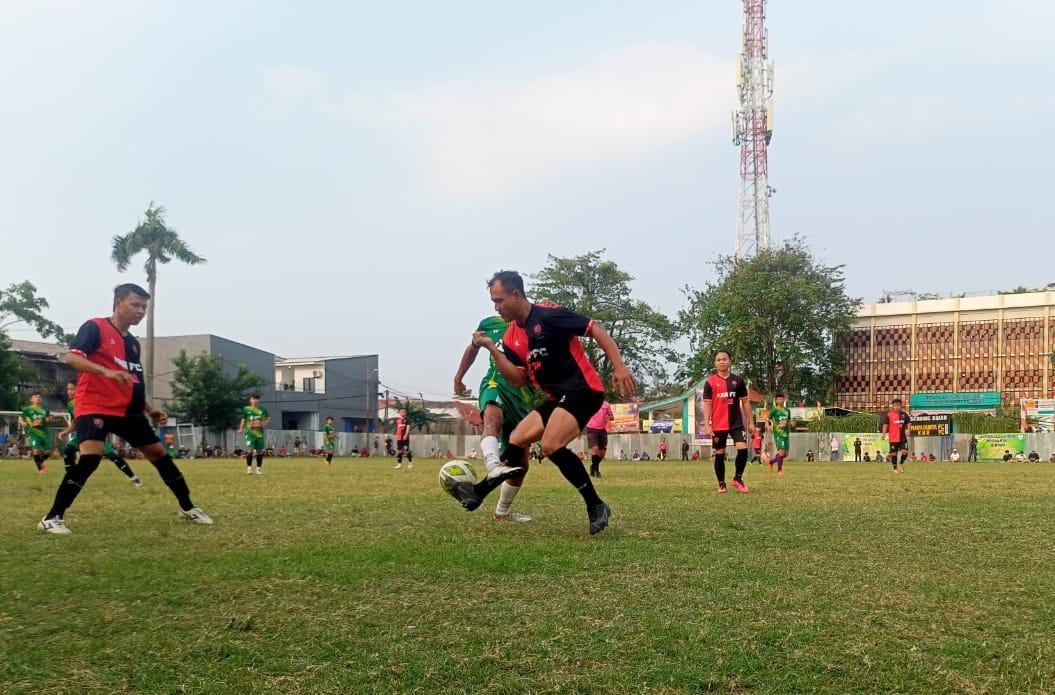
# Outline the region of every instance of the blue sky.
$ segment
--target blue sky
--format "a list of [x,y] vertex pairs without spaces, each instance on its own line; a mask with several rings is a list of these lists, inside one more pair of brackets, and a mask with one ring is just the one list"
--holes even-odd
[[[737,211],[738,151],[728,137],[742,9],[737,2],[595,2],[516,3],[8,2],[0,5],[0,220],[5,252],[1,284],[30,279],[52,303],[52,316],[70,329],[107,309],[113,284],[141,279],[140,263],[121,277],[108,262],[109,239],[132,228],[151,200],[167,207],[169,223],[210,263],[199,268],[162,267],[158,295],[158,334],[213,333],[287,355],[380,353],[382,380],[405,393],[447,396],[459,355],[477,321],[491,311],[483,281],[497,268],[538,271],[549,254],[571,255],[601,248],[633,275],[640,296],[673,315],[683,304],[680,288],[707,283],[714,254],[731,252]],[[803,236],[824,260],[846,265],[850,293],[872,301],[886,288],[945,293],[993,290],[1055,281],[1053,228],[1047,207],[1054,147],[1047,131],[1055,111],[1052,43],[1045,34],[1055,21],[1055,4],[1041,1],[837,3],[802,0],[769,3],[770,52],[776,64],[775,132],[770,154],[773,237]]]

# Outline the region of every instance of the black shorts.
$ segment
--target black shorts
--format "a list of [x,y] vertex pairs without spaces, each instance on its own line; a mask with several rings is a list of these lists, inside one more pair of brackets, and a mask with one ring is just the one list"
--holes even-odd
[[721,450],[725,450],[727,440],[731,437],[735,443],[746,443],[747,441],[745,429],[741,427],[723,431],[714,431],[712,439],[712,449]]
[[602,449],[607,449],[608,441],[608,435],[607,430],[601,429],[587,428],[586,430],[588,445],[591,448],[596,447]]
[[901,451],[907,451],[907,441],[903,442],[890,442],[890,453],[895,453]]
[[109,434],[116,434],[134,448],[140,449],[161,442],[151,423],[146,416],[130,416],[86,415],[76,417],[76,433],[79,442],[92,441],[105,441]]
[[397,451],[400,450],[410,450],[410,439],[401,439],[396,441],[396,447]]
[[580,430],[584,429],[588,421],[597,413],[604,401],[604,393],[590,390],[566,392],[553,399],[547,401],[535,409],[540,415],[544,424],[548,423],[549,418],[556,408],[564,409],[574,417]]

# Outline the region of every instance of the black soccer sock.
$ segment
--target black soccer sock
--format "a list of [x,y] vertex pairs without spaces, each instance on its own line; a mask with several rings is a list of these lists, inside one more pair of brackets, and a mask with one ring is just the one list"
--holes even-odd
[[734,480],[742,482],[742,476],[747,466],[748,460],[748,453],[746,449],[738,449],[735,460],[735,471]]
[[550,459],[569,483],[579,491],[588,507],[596,506],[602,502],[597,493],[582,462],[577,455],[565,446],[549,454]]
[[76,465],[78,449],[72,446],[67,446],[64,450],[64,465],[67,471]]
[[136,478],[135,474],[125,459],[124,459],[115,453],[107,456],[107,458],[113,462],[117,468],[129,478]]
[[412,463],[413,461],[413,457],[412,453],[408,448],[407,453],[407,457],[408,463]]
[[401,450],[397,455],[397,463],[401,465],[402,461],[403,455]]
[[190,497],[189,488],[182,474],[170,456],[166,455],[153,463],[163,481],[175,495],[180,506],[185,512],[195,507]]
[[256,464],[258,469],[262,468],[264,459],[264,454],[258,453],[256,456]]
[[603,458],[599,455],[592,455],[591,458],[591,473],[599,476],[599,466]]
[[327,464],[332,462],[333,455],[332,453],[328,453],[326,457]]
[[80,457],[76,465],[66,473],[56,493],[52,507],[45,518],[62,518],[66,510],[71,506],[89,478],[97,468],[102,459],[101,455],[85,454]]
[[33,457],[34,462],[36,466],[37,470],[41,470],[43,466],[44,459],[46,458],[41,455],[36,455],[36,453]]
[[251,467],[253,462],[253,454],[252,450],[250,450],[246,457],[246,461],[247,467]]
[[714,469],[717,480],[721,484],[725,484],[725,453],[714,453]]

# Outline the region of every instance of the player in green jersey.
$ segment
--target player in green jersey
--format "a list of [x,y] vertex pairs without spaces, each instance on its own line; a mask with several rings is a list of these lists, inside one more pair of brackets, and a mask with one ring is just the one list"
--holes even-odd
[[256,475],[263,475],[263,461],[266,449],[264,431],[270,420],[269,409],[260,405],[260,396],[257,392],[249,395],[249,405],[242,407],[242,418],[236,432],[245,432],[247,474],[253,474],[253,457],[255,452],[256,460]]
[[337,436],[335,430],[333,417],[327,417],[323,430],[324,438],[324,448],[326,452],[326,461],[328,466],[332,467],[332,461],[336,444]]
[[[68,381],[67,386],[67,394],[68,398],[67,407],[70,417],[70,424],[59,434],[59,438],[70,435],[63,452],[64,463],[67,471],[71,470],[76,463],[79,446],[76,431],[75,406],[76,381]],[[134,472],[125,459],[114,450],[109,437],[104,441],[103,456],[114,463],[120,471],[126,475],[135,487],[142,487],[142,481]]]
[[[480,384],[478,403],[483,422],[483,435],[480,445],[488,472],[487,477],[492,478],[505,474],[510,469],[500,461],[501,452],[508,442],[508,435],[532,409],[534,397],[531,387],[512,387],[499,372],[492,357],[487,371]],[[526,452],[521,465],[525,471],[502,483],[499,501],[493,513],[493,518],[498,521],[530,521],[531,517],[511,511],[510,507],[523,482],[529,459]],[[479,347],[470,343],[463,353],[454,381],[455,395],[464,396],[469,392],[462,381],[478,355]],[[509,324],[497,314],[481,320],[476,330],[485,332],[496,345],[500,346]]]
[[50,410],[42,404],[42,394],[38,392],[32,394],[30,398],[30,404],[23,409],[19,417],[19,424],[24,428],[27,446],[31,451],[39,475],[46,472],[45,462],[50,456],[53,446],[48,426],[51,419]]
[[791,429],[793,425],[790,411],[787,407],[787,396],[784,392],[776,395],[774,407],[769,410],[769,420],[771,424],[776,452],[775,456],[770,461],[770,470],[776,464],[778,476],[783,476],[783,463],[788,454]]

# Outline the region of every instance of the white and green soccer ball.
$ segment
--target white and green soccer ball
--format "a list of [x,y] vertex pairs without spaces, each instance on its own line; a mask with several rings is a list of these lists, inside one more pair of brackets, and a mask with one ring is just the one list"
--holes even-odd
[[453,494],[453,489],[456,483],[462,483],[475,484],[477,480],[475,473],[471,466],[467,461],[461,460],[451,460],[441,467],[438,475],[441,488],[449,494]]

